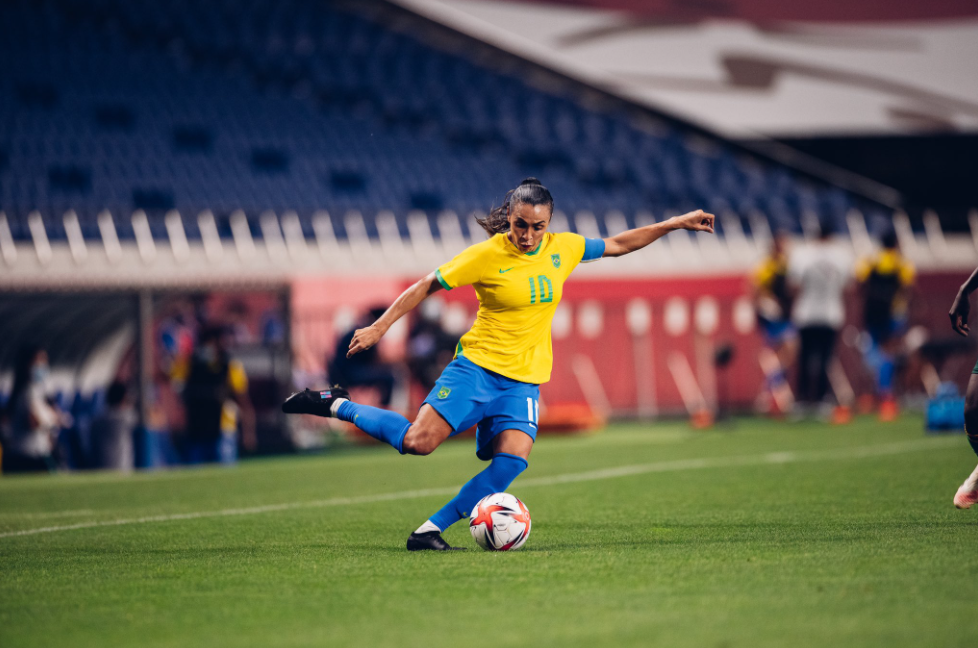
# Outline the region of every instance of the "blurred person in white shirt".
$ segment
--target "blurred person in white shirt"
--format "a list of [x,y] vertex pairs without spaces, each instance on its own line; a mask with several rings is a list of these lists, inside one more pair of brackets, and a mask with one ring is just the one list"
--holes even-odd
[[67,415],[60,410],[48,396],[48,384],[49,368],[47,351],[37,346],[28,346],[20,350],[15,363],[13,387],[5,409],[2,468],[4,473],[50,471],[55,467],[52,458],[58,431],[69,424]]
[[817,240],[792,255],[788,270],[788,279],[796,295],[792,312],[792,320],[799,332],[800,344],[798,367],[798,386],[796,396],[803,409],[817,406],[825,401],[829,388],[828,369],[833,357],[838,334],[845,321],[844,293],[853,276],[853,260],[848,252],[833,242],[833,230],[829,224],[823,223]]

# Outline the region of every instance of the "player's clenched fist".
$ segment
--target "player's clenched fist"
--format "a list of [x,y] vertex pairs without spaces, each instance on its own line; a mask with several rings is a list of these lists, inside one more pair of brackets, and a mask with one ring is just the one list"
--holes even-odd
[[681,229],[692,231],[700,231],[714,233],[714,226],[715,216],[702,210],[696,210],[677,217]]

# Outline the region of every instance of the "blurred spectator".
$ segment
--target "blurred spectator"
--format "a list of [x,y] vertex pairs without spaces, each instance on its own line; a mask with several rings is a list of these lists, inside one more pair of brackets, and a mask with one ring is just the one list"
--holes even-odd
[[248,450],[253,450],[256,444],[254,411],[247,392],[247,378],[241,363],[230,358],[228,350],[229,333],[225,327],[209,326],[201,334],[197,345],[190,357],[178,361],[174,366],[172,377],[176,387],[181,393],[186,412],[187,460],[191,464],[215,462],[234,463],[237,458],[237,437],[238,419],[240,414],[242,444]]
[[61,427],[69,425],[68,417],[48,397],[47,381],[49,373],[48,356],[46,351],[36,346],[29,346],[20,350],[15,362],[13,386],[6,406],[3,445],[2,470],[6,473],[42,471],[51,471],[54,467],[53,454],[57,433]]
[[789,264],[788,279],[796,295],[792,311],[792,321],[798,329],[800,338],[799,370],[797,396],[803,410],[824,402],[829,389],[829,366],[833,359],[837,336],[845,320],[844,292],[851,278],[852,270],[850,257],[843,249],[833,244],[831,227],[826,223],[822,225],[818,239],[811,245],[794,253]]
[[263,313],[260,320],[260,327],[262,343],[265,345],[272,346],[280,344],[285,341],[285,326],[279,309],[275,308],[270,308]]
[[91,445],[92,468],[131,471],[134,464],[133,431],[137,422],[136,412],[129,401],[126,384],[116,381],[111,384],[107,391],[105,409],[92,420],[89,433]]
[[355,327],[337,339],[332,360],[328,364],[328,381],[347,388],[364,387],[378,389],[381,406],[386,407],[390,405],[395,381],[393,367],[380,358],[378,346],[372,347],[355,355],[351,358],[347,358],[347,351],[357,329],[370,326],[385,312],[385,308],[379,306],[363,314]]
[[896,233],[891,229],[882,238],[882,250],[869,259],[864,259],[857,265],[856,276],[861,288],[863,303],[863,318],[866,335],[863,344],[864,361],[874,377],[877,397],[880,401],[879,412],[881,419],[892,420],[898,414],[893,392],[896,358],[907,323],[907,309],[910,293],[915,277],[914,266],[900,254]]
[[171,314],[162,320],[159,326],[159,347],[161,351],[161,361],[164,371],[168,372],[172,370],[172,363],[178,358],[189,356],[193,349],[195,333],[195,318],[192,304],[188,302],[182,302],[175,305]]
[[765,345],[760,356],[760,360],[765,376],[766,387],[770,392],[780,412],[788,412],[792,408],[794,398],[787,380],[787,373],[794,364],[798,349],[798,333],[791,321],[792,295],[788,283],[788,235],[780,231],[773,239],[769,255],[756,269],[753,276],[753,293],[755,310]]
[[413,379],[419,383],[427,393],[433,388],[437,379],[448,364],[453,359],[458,338],[447,333],[440,324],[442,301],[436,297],[430,297],[421,303],[418,310],[418,317],[413,324],[408,336],[407,353],[407,362]]
[[252,344],[255,340],[249,325],[250,319],[250,312],[247,304],[240,300],[234,300],[229,305],[226,311],[230,321],[228,325],[230,335],[232,341],[235,346],[243,346]]

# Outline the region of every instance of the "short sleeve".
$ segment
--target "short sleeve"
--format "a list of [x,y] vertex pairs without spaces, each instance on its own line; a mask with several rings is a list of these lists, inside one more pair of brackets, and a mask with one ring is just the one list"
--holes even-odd
[[763,288],[768,286],[771,281],[772,276],[771,267],[771,263],[765,262],[758,265],[754,270],[753,277],[755,285]]
[[170,371],[170,378],[173,382],[180,383],[185,383],[189,374],[189,358],[185,357],[178,357],[171,366]]
[[859,282],[865,282],[869,277],[873,269],[873,265],[871,261],[867,259],[860,259],[857,263],[855,271],[855,276]]
[[435,271],[436,277],[444,289],[450,290],[456,287],[475,284],[479,281],[486,266],[492,250],[490,246],[492,239],[488,241],[471,246],[440,267]]
[[242,363],[236,360],[232,360],[229,364],[228,371],[228,385],[235,394],[243,394],[247,392],[248,384],[246,375]]
[[903,286],[911,286],[914,282],[916,273],[913,264],[908,261],[903,261],[900,273],[900,281]]
[[604,239],[598,239],[584,238],[584,250],[581,262],[589,262],[597,260],[603,257],[606,246]]

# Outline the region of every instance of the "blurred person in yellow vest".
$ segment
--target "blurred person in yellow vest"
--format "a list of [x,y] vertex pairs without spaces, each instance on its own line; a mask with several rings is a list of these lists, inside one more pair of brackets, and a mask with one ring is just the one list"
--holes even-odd
[[[787,378],[787,373],[795,363],[798,351],[798,333],[791,320],[793,297],[788,281],[788,252],[789,240],[786,232],[778,232],[772,240],[770,252],[752,274],[753,301],[759,326],[763,336],[765,345],[758,357],[765,375],[765,385],[776,406],[776,410],[765,403],[763,409],[785,414],[791,411],[794,403],[794,397]],[[761,396],[769,400],[766,392]]]
[[218,462],[228,464],[236,462],[238,423],[240,417],[242,446],[251,452],[256,446],[254,409],[248,396],[248,380],[241,362],[231,358],[228,350],[229,332],[225,327],[209,326],[202,331],[195,348],[190,356],[181,358],[174,363],[171,375],[175,388],[181,393],[186,414],[187,462],[193,464]]
[[863,259],[857,264],[856,277],[860,285],[863,301],[863,317],[865,333],[862,346],[864,361],[874,378],[876,395],[879,400],[879,417],[884,420],[891,420],[897,416],[897,406],[894,397],[894,382],[896,370],[896,358],[906,329],[909,298],[915,278],[915,267],[901,255],[896,234],[890,229],[881,237],[882,249],[870,258]]

